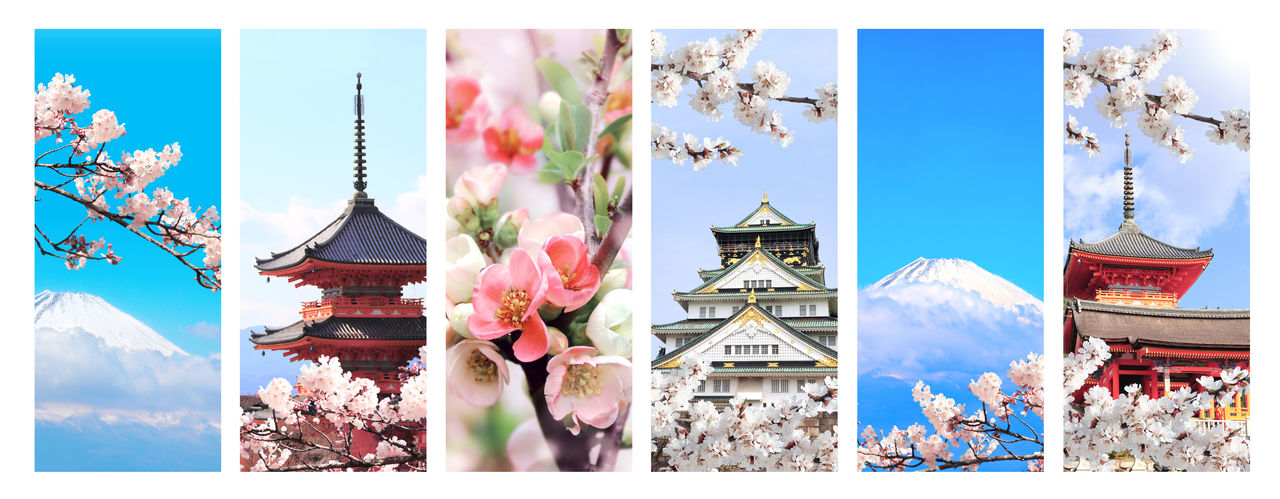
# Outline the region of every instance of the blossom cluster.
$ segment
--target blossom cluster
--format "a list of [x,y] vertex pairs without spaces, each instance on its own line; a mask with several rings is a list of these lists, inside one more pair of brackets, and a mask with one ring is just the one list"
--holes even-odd
[[[1170,75],[1159,81],[1160,72],[1181,46],[1181,37],[1173,30],[1161,30],[1147,43],[1137,48],[1108,46],[1082,53],[1083,40],[1079,33],[1068,29],[1064,33],[1064,101],[1067,106],[1082,107],[1095,86],[1101,85],[1106,92],[1098,97],[1095,108],[1113,127],[1122,128],[1128,125],[1127,113],[1136,113],[1137,127],[1156,144],[1167,149],[1184,164],[1194,153],[1185,138],[1185,130],[1174,122],[1174,115],[1188,117],[1214,125],[1206,134],[1212,142],[1219,144],[1233,143],[1242,151],[1249,151],[1251,130],[1248,111],[1237,109],[1223,111],[1223,121],[1191,114],[1200,97],[1181,76]],[[1088,135],[1073,134],[1074,124],[1068,123],[1066,144],[1083,146],[1091,156],[1098,152],[1096,138]],[[1158,83],[1159,95],[1148,89]]]
[[[553,212],[531,220],[524,208],[497,215],[498,196],[508,175],[506,165],[496,163],[469,169],[457,179],[449,203],[448,237],[446,244],[448,314],[451,331],[460,338],[449,350],[447,371],[450,391],[474,406],[488,406],[497,402],[510,379],[507,362],[532,363],[551,355],[546,364],[547,381],[543,391],[551,417],[567,420],[571,433],[578,433],[582,422],[598,428],[609,428],[628,403],[631,386],[631,292],[628,288],[629,270],[620,266],[604,273],[589,261],[582,222],[569,213]],[[547,323],[566,314],[586,311],[585,321],[570,322],[568,331]]]
[[[154,188],[149,196],[145,190],[181,160],[182,152],[179,143],[167,144],[159,151],[151,149],[122,153],[119,161],[114,161],[104,152],[106,143],[125,135],[125,128],[112,111],[104,109],[94,112],[90,126],[80,126],[74,116],[89,109],[89,91],[75,85],[75,76],[56,74],[48,84],[39,84],[35,93],[34,138],[36,142],[51,136],[59,143],[69,142],[38,156],[35,166],[53,171],[62,181],[55,184],[36,181],[36,189],[58,193],[85,206],[87,219],[91,221],[110,219],[163,247],[196,270],[200,284],[215,290],[220,289],[221,271],[220,216],[215,206],[204,209],[192,206],[188,198],[177,199],[168,188]],[[103,240],[85,243],[85,238],[73,232],[62,240],[44,239],[55,252],[48,252],[66,260],[67,269],[80,269],[88,259],[100,259],[118,263],[120,259]],[[196,266],[185,258],[196,250],[203,250],[203,259]],[[43,162],[46,157],[60,157],[61,152],[67,154],[64,162]],[[114,208],[108,200],[109,196],[122,201]],[[62,188],[69,183],[75,185],[74,193]]]
[[[1029,411],[1043,418],[1043,358],[1034,352],[1024,360],[1012,362],[1006,375],[1016,388],[1011,394],[1002,391],[1003,381],[998,374],[986,372],[967,387],[983,405],[978,411],[965,415],[965,406],[942,394],[934,394],[929,386],[920,381],[913,388],[913,398],[935,433],[929,434],[928,427],[916,422],[904,429],[894,426],[888,433],[878,432],[871,426],[866,426],[859,436],[857,466],[861,470],[905,471],[923,466],[929,470],[950,469],[977,471],[980,464],[991,461],[1015,459],[1028,462],[1028,470],[1037,471],[1043,467],[1043,442],[1037,430],[1022,419]],[[1007,446],[1014,443],[1038,444],[1039,452],[1022,455],[1015,455]],[[964,449],[964,453],[957,456],[955,448]]]
[[[356,377],[344,370],[338,358],[321,356],[317,363],[302,365],[295,387],[283,378],[276,378],[258,391],[258,396],[271,411],[271,417],[259,419],[250,411],[241,414],[241,459],[251,463],[249,471],[263,471],[287,469],[335,470],[363,468],[373,471],[393,471],[405,469],[425,470],[427,374],[420,361],[403,368],[400,396],[380,396],[380,389],[372,379]],[[367,452],[360,454],[356,451],[361,441],[372,441]],[[426,346],[419,348],[419,358],[426,359]]]
[[[811,121],[820,122],[837,119],[838,91],[836,84],[828,84],[816,89],[817,98],[798,98],[786,96],[792,79],[771,61],[757,61],[749,72],[750,82],[739,81],[739,73],[747,68],[750,53],[761,39],[764,31],[755,29],[739,29],[718,40],[696,41],[666,53],[666,36],[657,31],[650,33],[653,62],[652,99],[658,106],[677,107],[682,90],[692,82],[695,87],[688,97],[690,106],[709,121],[718,121],[724,117],[723,106],[731,104],[734,118],[752,131],[768,136],[771,141],[785,147],[794,142],[794,134],[782,121],[782,113],[769,108],[769,100],[775,100],[804,103],[807,107],[803,114]],[[680,163],[692,158],[695,169],[702,169],[714,158],[728,164],[735,164],[740,153],[722,138],[713,141],[687,134],[683,137],[654,123],[652,142],[654,157]]]
[[805,392],[780,403],[761,407],[748,407],[742,395],[734,397],[723,411],[706,401],[693,402],[694,389],[714,371],[710,364],[698,358],[692,358],[670,373],[652,372],[651,388],[653,441],[651,452],[655,460],[666,460],[662,471],[717,471],[733,469],[751,471],[837,471],[838,426],[810,437],[801,427],[805,420],[838,410],[838,381],[829,377],[822,382],[805,385]]
[[[548,58],[535,63],[554,91],[543,93],[537,102],[516,102],[495,119],[487,111],[491,103],[511,100],[492,77],[471,78],[463,66],[447,79],[447,144],[455,154],[451,168],[461,164],[446,207],[446,313],[449,323],[446,381],[451,394],[469,407],[492,407],[526,390],[535,415],[510,436],[506,461],[515,469],[525,469],[538,449],[550,447],[560,469],[610,469],[614,464],[631,398],[632,320],[630,274],[622,246],[627,231],[610,230],[624,216],[629,224],[629,204],[624,208],[625,169],[631,166],[627,139],[631,109],[630,72],[608,67],[609,56],[627,37],[610,31],[604,54],[583,57],[594,67],[591,88],[583,92],[571,70]],[[541,190],[560,199],[561,210],[539,214],[521,204]],[[542,183],[558,185],[540,186],[530,183],[530,172]],[[536,109],[536,117],[529,116],[524,109]],[[483,151],[474,145],[483,140]]]
[[[1203,376],[1195,380],[1200,390],[1184,387],[1154,399],[1142,393],[1138,385],[1126,386],[1123,393],[1113,394],[1105,387],[1096,385],[1084,389],[1090,376],[1112,356],[1104,340],[1090,338],[1074,353],[1067,356],[1064,363],[1064,399],[1063,410],[1064,438],[1067,465],[1109,472],[1114,469],[1113,455],[1127,454],[1138,460],[1150,460],[1160,468],[1193,471],[1248,471],[1250,467],[1249,438],[1242,428],[1200,424],[1194,417],[1197,412],[1212,409],[1215,405],[1228,406],[1237,395],[1247,395],[1249,391],[1249,370],[1238,367],[1225,368],[1218,376]],[[1079,399],[1073,395],[1083,391]]]

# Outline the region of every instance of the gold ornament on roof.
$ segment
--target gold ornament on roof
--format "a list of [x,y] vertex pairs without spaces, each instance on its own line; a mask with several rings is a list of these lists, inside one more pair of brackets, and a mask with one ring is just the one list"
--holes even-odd
[[748,299],[747,302],[749,304],[755,304],[757,301],[755,293],[753,288],[749,293]]

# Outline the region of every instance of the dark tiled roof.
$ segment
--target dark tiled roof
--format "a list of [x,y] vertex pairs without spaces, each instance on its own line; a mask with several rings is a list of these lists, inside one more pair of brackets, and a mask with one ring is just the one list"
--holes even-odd
[[813,230],[815,225],[811,223],[810,224],[794,225],[778,225],[758,226],[736,227],[712,227],[712,232],[765,232],[784,231]]
[[1138,225],[1131,220],[1126,220],[1121,226],[1118,232],[1107,238],[1095,243],[1088,243],[1081,241],[1070,241],[1070,249],[1102,255],[1138,258],[1167,259],[1192,259],[1209,258],[1213,256],[1212,249],[1202,251],[1198,249],[1179,248],[1160,241],[1146,234],[1139,229]]
[[248,409],[255,406],[263,406],[265,405],[261,400],[258,395],[239,395],[239,404],[241,411]]
[[651,365],[658,366],[682,354],[701,342],[706,340],[719,329],[731,323],[735,318],[753,308],[766,318],[778,324],[784,329],[818,351],[834,359],[838,357],[837,351],[830,348],[802,332],[797,330],[756,304],[749,304],[728,318],[721,320],[719,324],[695,337],[685,344],[651,361]]
[[385,215],[375,206],[372,199],[360,198],[350,200],[348,206],[340,216],[319,232],[296,247],[280,253],[272,253],[271,258],[257,259],[256,268],[262,271],[279,270],[295,266],[310,258],[329,262],[377,265],[426,265],[426,240],[410,231]]
[[274,329],[266,328],[265,332],[251,334],[251,341],[258,345],[270,345],[287,343],[307,337],[342,340],[417,340],[426,341],[425,317],[399,318],[371,318],[329,317],[318,321],[300,321],[286,327]]
[[1248,309],[1194,309],[1153,307],[1122,305],[1074,299],[1070,305],[1075,332],[1082,337],[1094,337],[1110,341],[1125,341],[1132,344],[1145,344],[1155,346],[1169,346],[1211,348],[1248,349],[1250,342],[1250,317]]
[[[718,373],[820,373],[838,374],[838,367],[778,367],[774,368],[766,367],[715,367],[709,375],[713,376]],[[653,370],[673,370],[678,368],[660,368],[654,367]]]

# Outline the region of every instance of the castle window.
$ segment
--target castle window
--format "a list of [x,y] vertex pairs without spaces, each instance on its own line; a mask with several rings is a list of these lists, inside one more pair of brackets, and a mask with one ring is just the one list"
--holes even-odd
[[716,307],[712,306],[708,308],[708,317],[713,319],[716,315]]
[[771,345],[772,347],[772,354],[774,355],[778,355],[779,353],[779,346],[775,344],[776,345]]
[[808,307],[809,315],[812,316],[816,316],[816,305],[811,303]]
[[725,355],[731,355],[732,353],[732,346],[728,345],[725,345],[724,350]]
[[789,392],[789,380],[783,379],[775,379],[771,381],[771,388],[773,393],[785,393]]

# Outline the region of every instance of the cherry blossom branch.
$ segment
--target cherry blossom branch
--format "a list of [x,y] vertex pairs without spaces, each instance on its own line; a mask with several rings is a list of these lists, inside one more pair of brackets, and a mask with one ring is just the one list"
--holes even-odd
[[[619,50],[623,44],[616,29],[607,29],[604,48],[600,60],[600,65],[591,84],[583,96],[583,100],[592,117],[587,152],[595,151],[598,137],[605,127],[603,109],[608,97],[608,90]],[[599,158],[589,163],[579,174],[572,185],[577,198],[577,214],[584,226],[584,237],[589,254],[594,254],[599,246],[601,235],[597,232],[595,224],[595,205],[592,201],[593,197],[593,184],[591,180],[601,169],[601,162]]]
[[[651,64],[651,70],[671,70],[676,71],[679,75],[702,84],[706,82],[712,73],[698,73],[690,71],[679,71],[676,64]],[[774,97],[760,96],[768,100],[774,100],[784,102],[798,103],[813,106],[818,105],[820,101],[818,98],[808,97],[801,97],[787,96],[786,95]],[[755,93],[755,82],[740,82],[735,85],[743,91],[753,95],[759,95]]]
[[591,264],[603,272],[607,272],[612,266],[614,260],[623,246],[632,226],[632,190],[628,188],[617,207],[610,216],[611,224],[609,228],[591,259]]
[[196,282],[202,286],[215,291],[220,289],[220,280],[213,275],[220,269],[214,267],[200,267],[189,262],[186,257],[191,253],[184,254],[155,239],[138,228],[133,226],[134,217],[115,213],[100,207],[91,200],[82,198],[61,188],[49,184],[35,179],[34,184],[36,188],[57,194],[82,205],[100,217],[111,221],[131,232],[174,257],[185,266],[194,272]]

